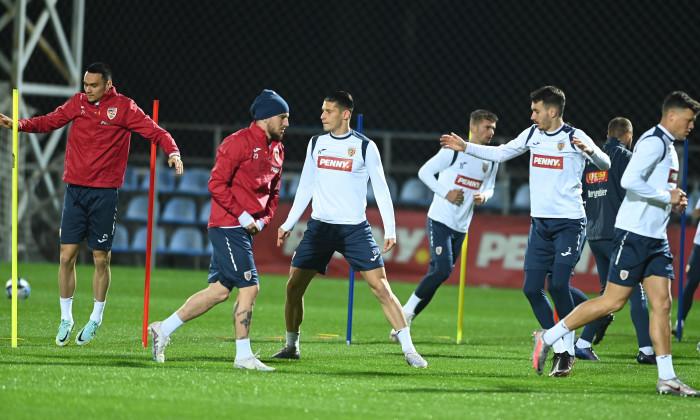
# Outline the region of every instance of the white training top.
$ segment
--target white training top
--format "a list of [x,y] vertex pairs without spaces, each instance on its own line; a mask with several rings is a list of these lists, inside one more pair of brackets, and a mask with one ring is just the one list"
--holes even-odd
[[[603,171],[610,168],[610,159],[584,132],[565,124],[553,132],[538,131],[536,124],[523,131],[519,136],[507,143],[496,147],[479,145],[468,143],[466,153],[480,158],[503,163],[530,150],[529,179],[532,217],[578,219],[586,217],[583,205],[581,179],[587,158]],[[570,141],[574,138],[578,138],[587,146],[594,150],[591,156],[583,152]]]
[[670,190],[676,189],[679,165],[677,154],[673,145],[674,138],[663,126],[657,125],[646,132],[642,135],[635,146],[633,155],[621,179],[621,186],[626,189],[626,194],[618,213],[616,220],[615,227],[629,231],[647,237],[661,239],[667,239],[666,228],[669,220],[672,207],[670,203],[671,197]]
[[[493,194],[498,164],[448,149],[441,149],[438,153],[426,162],[419,170],[418,176],[435,194],[428,212],[428,217],[441,223],[458,232],[467,232],[473,215],[473,194],[478,192],[483,193],[487,201]],[[455,189],[461,189],[464,193],[464,202],[460,205],[456,205],[450,202],[445,198],[449,191]],[[434,176],[439,173],[437,180]]]
[[394,212],[389,188],[386,182],[380,156],[375,143],[360,133],[352,130],[348,133],[340,136],[327,133],[313,137],[308,144],[306,156],[294,202],[286,221],[280,227],[286,231],[291,231],[312,199],[312,218],[326,223],[351,225],[360,223],[366,220],[366,200],[368,177],[372,182],[372,186],[384,226],[385,239],[392,239],[396,237]]

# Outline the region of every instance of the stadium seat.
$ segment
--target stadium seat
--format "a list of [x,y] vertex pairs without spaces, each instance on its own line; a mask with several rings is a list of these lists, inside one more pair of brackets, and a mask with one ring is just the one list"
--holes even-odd
[[205,195],[209,195],[208,182],[210,178],[210,171],[203,168],[191,168],[185,170],[181,178],[177,188],[177,192],[182,194]]
[[208,223],[211,210],[211,200],[207,200],[202,206],[200,210],[198,218],[198,222],[206,226]]
[[280,186],[279,199],[293,199],[296,193],[300,178],[300,174],[293,172],[283,172],[282,177],[282,182]]
[[[398,184],[396,180],[390,176],[386,177],[387,184],[389,188],[392,201],[396,201],[398,194]],[[366,198],[368,203],[372,203],[377,202],[374,195],[374,191],[371,184],[371,179],[367,186],[367,194]]]
[[166,203],[161,217],[160,222],[164,223],[183,224],[195,224],[198,220],[197,207],[193,198],[185,197],[173,197]]
[[[165,193],[175,192],[175,173],[173,168],[167,167],[162,167],[157,169],[157,177],[155,187],[158,192]],[[150,175],[148,171],[141,182],[140,189],[143,191],[149,191]]]
[[[146,252],[147,240],[147,227],[143,226],[137,230],[132,240],[131,244],[130,251],[135,252]],[[156,228],[154,236],[154,247],[157,253],[162,253],[166,251],[166,237],[165,233],[161,228]]]
[[530,193],[529,184],[526,183],[521,185],[516,191],[513,200],[511,208],[516,211],[530,211]]
[[116,224],[115,229],[113,241],[111,250],[114,252],[127,252],[129,249],[129,234],[128,229],[124,226],[120,224]]
[[496,182],[493,195],[487,202],[480,206],[475,206],[475,209],[478,208],[493,210],[501,210],[503,207],[503,203],[505,200],[505,194],[507,194],[507,189],[505,183],[501,182]]
[[138,178],[138,172],[135,167],[127,164],[126,168],[122,187],[120,188],[124,191],[137,191],[139,187]]
[[[148,196],[143,195],[139,195],[132,198],[130,202],[128,203],[126,212],[123,220],[131,222],[147,222],[148,218]],[[158,215],[159,207],[158,202],[154,202],[154,213]]]
[[204,251],[204,240],[202,232],[199,228],[189,227],[180,227],[174,231],[169,243],[167,251],[170,254],[197,256],[203,255]]
[[399,197],[399,203],[403,204],[424,206],[428,206],[431,204],[434,194],[419,178],[414,177],[407,180],[402,187]]

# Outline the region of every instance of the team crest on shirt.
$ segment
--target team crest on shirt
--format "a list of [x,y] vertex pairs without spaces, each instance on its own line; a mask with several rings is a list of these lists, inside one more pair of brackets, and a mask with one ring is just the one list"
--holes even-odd
[[489,167],[489,163],[485,162],[482,165],[482,170],[483,172],[487,172],[487,171]]
[[252,270],[251,270],[244,272],[244,277],[246,281],[250,281],[252,278]]
[[280,152],[278,148],[275,148],[274,151],[274,157],[276,161],[280,161]]
[[442,251],[442,248],[443,247],[439,246],[435,248],[435,251],[437,255],[441,255]]
[[115,118],[117,114],[117,108],[115,107],[111,108],[108,108],[107,111],[107,117],[111,120]]
[[557,145],[557,149],[560,151],[562,151],[563,150],[565,146],[565,142],[564,141],[560,141]]
[[347,153],[349,157],[353,157],[354,156],[356,152],[356,148],[354,147],[348,147]]
[[629,272],[626,270],[621,270],[620,273],[620,279],[624,281],[625,279],[626,281],[629,275]]

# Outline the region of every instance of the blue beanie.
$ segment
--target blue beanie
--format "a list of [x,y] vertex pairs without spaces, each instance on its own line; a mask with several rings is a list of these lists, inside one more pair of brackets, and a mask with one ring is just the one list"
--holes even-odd
[[289,113],[289,107],[285,100],[275,92],[271,90],[265,89],[254,101],[250,108],[250,113],[254,120],[261,120],[285,113]]

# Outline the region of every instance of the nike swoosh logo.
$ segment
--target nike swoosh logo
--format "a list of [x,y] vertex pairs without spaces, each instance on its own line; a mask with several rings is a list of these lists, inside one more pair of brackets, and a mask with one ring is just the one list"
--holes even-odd
[[97,242],[99,243],[103,243],[107,241],[106,237],[105,239],[98,239]]
[[256,148],[252,151],[255,152],[259,151],[262,149],[260,148]]
[[66,341],[64,340],[68,337],[69,333],[66,333],[62,339],[59,340],[62,341]]

